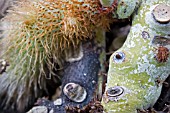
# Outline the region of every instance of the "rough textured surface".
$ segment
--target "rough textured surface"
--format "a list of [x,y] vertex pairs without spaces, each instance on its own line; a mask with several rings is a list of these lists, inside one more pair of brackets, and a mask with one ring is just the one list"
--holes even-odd
[[[86,99],[86,100],[79,104],[80,106],[81,107],[88,104],[93,98],[94,93],[97,88],[98,77],[99,69],[100,69],[99,54],[95,52],[92,48],[90,48],[87,46],[83,53],[84,54],[83,58],[79,61],[72,63],[71,62],[65,70],[64,69],[64,74],[65,72],[62,83],[63,88],[66,84],[71,82],[76,83],[80,85],[86,89],[88,95]],[[63,100],[71,106],[76,106],[78,104],[76,103],[77,102],[72,102],[62,93]]]
[[[159,62],[155,57],[159,52],[159,47],[163,45],[151,43],[156,35],[165,37],[170,33],[169,29],[170,23],[165,24],[161,24],[156,22],[152,14],[153,9],[160,3],[164,3],[170,6],[170,2],[165,0],[148,0],[142,2],[138,10],[133,16],[133,20],[131,29],[129,34],[123,46],[118,51],[114,52],[110,58],[110,61],[108,75],[107,84],[105,93],[103,97],[102,104],[106,110],[106,112],[113,113],[136,113],[138,109],[142,109],[147,108],[153,106],[156,101],[160,95],[163,81],[167,78],[170,73],[169,66],[170,68],[170,60],[169,56],[164,56],[166,55],[163,50],[160,54],[162,58],[167,57],[166,62]],[[119,86],[123,88],[123,93],[119,93],[120,90],[113,90],[113,94],[120,94],[118,95],[110,97],[108,96],[107,91],[109,88]],[[168,44],[163,47],[170,49]],[[161,80],[162,82],[156,82]]]
[[[62,82],[62,93],[60,98],[62,99],[62,104],[60,105],[54,106],[54,103],[44,99],[41,100],[39,104],[40,105],[46,106],[49,110],[53,110],[54,112],[55,113],[65,113],[68,109],[65,107],[77,107],[81,109],[82,108],[92,101],[94,97],[97,90],[98,76],[98,74],[100,69],[99,54],[93,49],[95,48],[90,47],[90,43],[86,43],[88,44],[83,45],[83,54],[84,54],[81,60],[69,63],[67,64],[65,69],[64,72],[64,76]],[[73,101],[68,98],[63,92],[64,86],[69,83],[74,83],[78,84],[84,88],[87,92],[87,96],[84,101],[80,102]],[[71,92],[74,93],[83,93],[81,92]]]

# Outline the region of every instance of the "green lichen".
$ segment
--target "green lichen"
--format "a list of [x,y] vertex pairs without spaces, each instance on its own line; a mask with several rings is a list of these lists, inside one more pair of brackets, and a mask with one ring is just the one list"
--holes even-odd
[[115,0],[100,0],[101,4],[105,7],[111,7],[112,5]]
[[[153,106],[160,95],[162,86],[162,82],[169,76],[170,72],[169,68],[170,66],[170,57],[168,57],[166,62],[160,62],[155,58],[158,51],[155,49],[161,45],[159,45],[152,43],[155,36],[167,36],[169,33],[170,35],[169,26],[170,23],[165,24],[161,24],[155,21],[152,14],[152,10],[159,4],[164,3],[170,6],[170,1],[162,0],[147,0],[142,2],[136,14],[133,14],[133,20],[131,29],[126,41],[122,47],[111,55],[110,60],[108,75],[106,89],[105,93],[103,97],[102,103],[107,113],[137,113],[137,109],[146,109]],[[112,100],[108,101],[108,97],[106,93],[109,87],[121,86],[124,90],[124,93]],[[124,56],[120,57],[119,54],[124,52]],[[161,84],[156,82],[157,80],[161,80]],[[170,49],[167,45],[166,48]]]
[[116,18],[121,19],[128,18],[132,15],[133,11],[134,13],[136,9],[140,4],[141,0],[100,0],[101,4],[105,7],[115,7],[116,9],[116,11],[111,12],[113,13],[113,17]]
[[121,19],[130,17],[134,11],[135,11],[141,0],[118,0],[117,12],[116,10],[116,12],[118,17],[117,18]]

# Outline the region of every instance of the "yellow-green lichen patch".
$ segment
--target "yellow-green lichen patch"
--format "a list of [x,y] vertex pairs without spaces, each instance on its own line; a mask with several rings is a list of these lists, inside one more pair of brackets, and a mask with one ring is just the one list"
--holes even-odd
[[[151,13],[152,9],[158,4],[163,2],[149,0],[145,2],[143,0],[141,4],[142,5],[138,8],[138,12],[135,14],[133,16],[132,26],[129,34],[124,44],[120,49],[113,53],[110,59],[109,69],[108,73],[107,84],[105,93],[106,97],[103,97],[102,103],[106,110],[106,112],[113,113],[136,113],[138,109],[147,109],[148,107],[152,107],[160,95],[162,86],[162,84],[155,81],[160,80],[164,81],[168,77],[170,73],[169,67],[170,67],[169,53],[166,53],[170,51],[166,47],[162,47],[167,52],[163,55],[167,55],[166,59],[162,63],[154,57],[158,55],[158,54],[162,55],[162,53],[157,53],[161,51],[160,50],[159,44],[153,44],[153,40],[155,36],[166,37],[169,33],[169,23],[167,24],[159,25],[159,23],[155,21]],[[119,99],[115,102],[113,98],[107,96],[107,92],[106,91],[110,88],[117,86],[123,87],[127,93],[120,97],[116,97]],[[115,62],[112,60],[117,60],[115,55],[119,53],[124,53],[123,60],[117,57],[119,62]],[[170,3],[163,0],[160,0],[166,3]],[[123,55],[118,55],[121,56]],[[163,57],[165,56],[160,56]]]

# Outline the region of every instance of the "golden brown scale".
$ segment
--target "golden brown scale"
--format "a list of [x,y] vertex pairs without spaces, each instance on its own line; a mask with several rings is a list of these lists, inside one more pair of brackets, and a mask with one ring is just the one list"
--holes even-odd
[[157,51],[159,52],[156,54],[156,60],[159,62],[166,62],[167,61],[169,56],[169,52],[168,48],[162,46],[158,47]]

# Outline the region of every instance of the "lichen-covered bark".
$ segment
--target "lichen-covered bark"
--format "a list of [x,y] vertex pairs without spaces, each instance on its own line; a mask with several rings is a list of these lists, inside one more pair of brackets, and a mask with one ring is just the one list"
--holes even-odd
[[[162,39],[155,42],[155,36],[164,37],[164,39],[169,40],[168,36],[170,33],[170,23],[161,23],[157,22],[153,16],[153,9],[160,4],[163,3],[170,6],[170,1],[164,0],[147,0],[142,2],[138,10],[133,15],[133,20],[131,29],[127,39],[124,44],[120,49],[113,53],[110,59],[109,69],[108,74],[107,84],[105,93],[103,97],[102,103],[104,107],[108,113],[136,113],[138,109],[144,109],[150,107],[152,107],[160,95],[162,86],[162,82],[167,78],[170,73],[169,66],[170,68],[169,46],[167,43],[165,44],[162,43]],[[167,48],[160,52],[159,48]]]
[[[79,55],[77,51],[74,51],[75,49],[80,50],[79,45],[82,41],[92,39],[94,36],[95,30],[100,28],[103,29],[107,29],[109,27],[109,23],[112,21],[109,14],[99,10],[101,7],[99,0],[23,0],[17,2],[8,12],[9,12],[3,19],[1,23],[4,26],[2,27],[3,33],[3,37],[0,41],[0,59],[4,59],[9,62],[9,65],[4,73],[0,74],[0,102],[0,109],[8,110],[10,109],[23,112],[28,106],[32,105],[37,98],[41,96],[43,92],[49,93],[47,81],[54,82],[58,85],[61,81],[62,74],[58,73],[61,68],[63,69],[65,61],[75,60],[74,58],[70,58],[70,52],[76,53]],[[82,56],[78,57],[78,59],[83,57]]]
[[122,19],[130,17],[134,11],[139,5],[141,1],[142,0],[100,0],[101,4],[103,7],[104,8],[111,8],[111,7],[115,10],[113,11],[112,11],[114,19],[115,18]]

